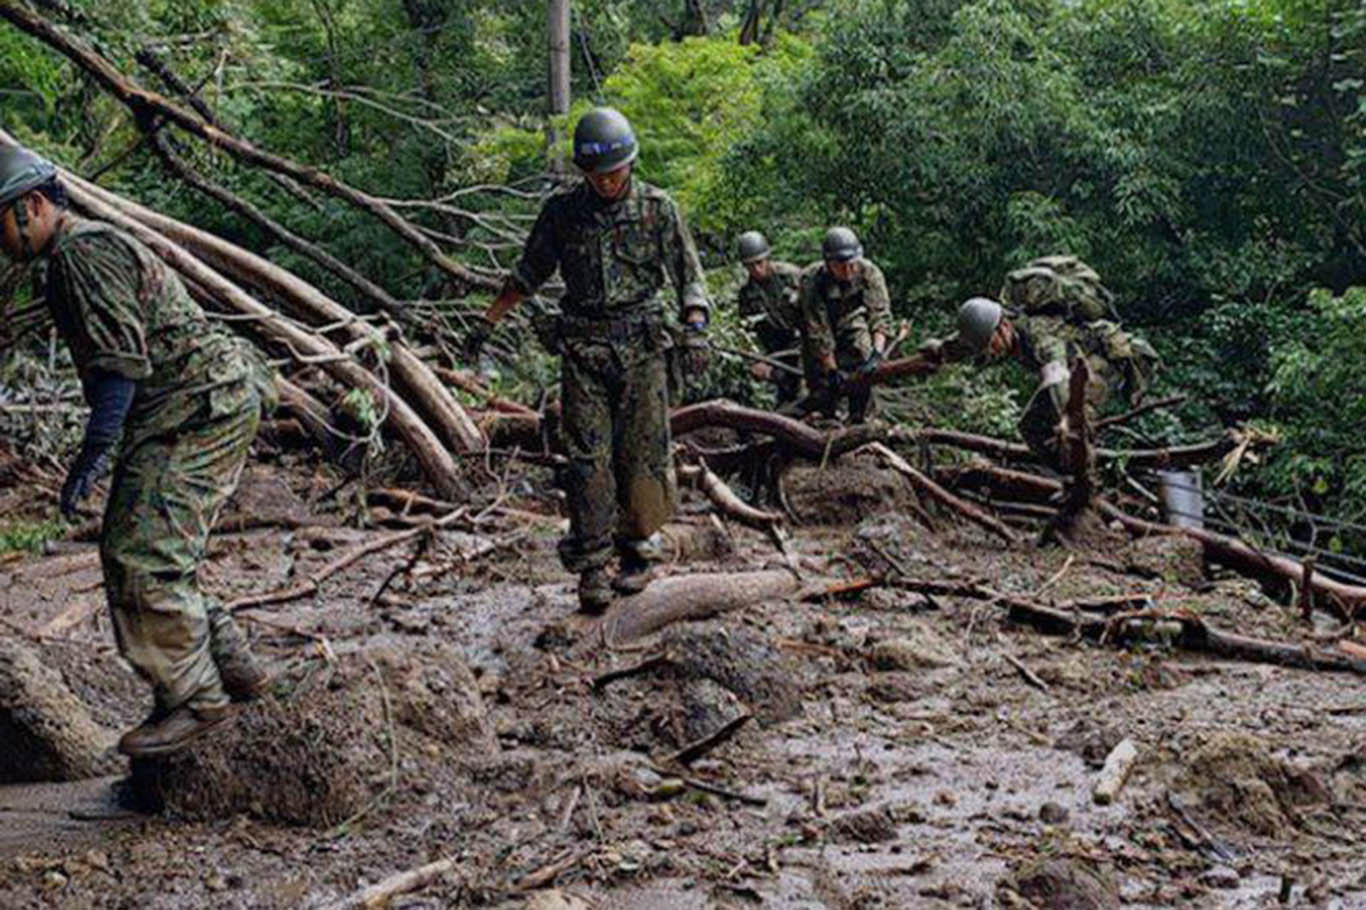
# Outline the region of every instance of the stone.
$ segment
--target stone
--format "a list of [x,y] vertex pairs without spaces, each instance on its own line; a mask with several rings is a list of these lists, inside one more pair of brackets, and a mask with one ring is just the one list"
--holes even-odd
[[112,751],[114,734],[95,723],[89,711],[67,685],[60,673],[42,660],[36,652],[12,637],[1,637],[0,642],[0,744],[0,782],[70,781],[115,772],[122,763]]
[[1207,887],[1225,890],[1237,889],[1242,878],[1236,870],[1227,866],[1218,865],[1210,868],[1200,875],[1199,882]]
[[915,623],[902,630],[898,637],[882,641],[873,645],[869,652],[869,659],[875,668],[882,671],[903,671],[917,669],[930,669],[957,666],[958,658],[951,648],[937,633],[923,623]]
[[1066,822],[1069,817],[1069,813],[1066,808],[1054,802],[1046,802],[1040,807],[1039,814],[1040,820],[1047,824],[1057,825]]

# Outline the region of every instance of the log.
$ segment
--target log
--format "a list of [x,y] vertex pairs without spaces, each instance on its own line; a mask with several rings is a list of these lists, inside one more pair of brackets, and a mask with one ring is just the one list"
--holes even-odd
[[535,409],[524,404],[500,397],[481,383],[474,375],[466,371],[438,366],[432,366],[433,373],[443,381],[479,398],[483,407],[504,413],[535,417],[537,413]]
[[617,601],[598,622],[604,641],[610,646],[625,644],[644,637],[675,622],[702,619],[764,601],[787,598],[799,590],[802,582],[792,573],[785,570],[769,570],[760,572],[699,574],[673,576],[656,581],[640,593]]
[[130,110],[137,119],[164,120],[230,154],[238,160],[288,177],[347,202],[371,214],[440,269],[467,286],[493,291],[501,288],[501,280],[475,272],[447,257],[434,242],[382,200],[352,187],[317,169],[262,150],[205,121],[201,116],[174,103],[159,94],[138,86],[121,74],[111,63],[46,20],[12,0],[0,0],[0,17],[64,55]]
[[412,869],[398,873],[329,905],[327,910],[374,910],[388,906],[393,897],[412,892],[431,884],[458,867],[458,857],[452,856]]
[[84,188],[166,238],[190,251],[223,275],[239,283],[259,288],[291,308],[302,321],[344,326],[352,339],[389,347],[389,365],[400,392],[450,448],[460,451],[480,450],[486,443],[472,420],[428,366],[399,341],[387,339],[373,327],[305,281],[265,259],[205,231],[170,218],[88,183]]
[[292,415],[302,426],[310,438],[325,449],[332,435],[327,408],[311,394],[295,383],[277,375],[276,386],[280,399],[280,408]]
[[784,521],[782,515],[757,508],[744,501],[723,481],[704,465],[684,465],[677,469],[679,477],[695,484],[723,515],[749,527],[767,532]]
[[[1156,449],[1129,450],[1100,447],[1095,450],[1096,459],[1106,461],[1122,460],[1131,467],[1162,469],[1176,469],[1203,464],[1224,457],[1249,441],[1248,436],[1240,430],[1232,429],[1225,432],[1220,438],[1202,443]],[[978,453],[999,461],[1038,461],[1027,446],[986,436],[932,428],[926,428],[908,435],[907,441],[917,441],[932,445],[943,445]]]
[[[1102,498],[1097,504],[1106,517],[1121,523],[1130,534],[1137,536],[1166,535],[1184,535],[1200,542],[1208,559],[1255,578],[1288,584],[1304,584],[1306,580],[1303,564],[1299,560],[1277,554],[1260,551],[1239,540],[1200,528],[1177,527],[1148,521],[1131,516]],[[1313,592],[1315,605],[1323,605],[1344,622],[1352,620],[1366,599],[1366,587],[1349,585],[1327,577],[1321,572],[1314,572],[1308,579],[1308,588]]]
[[675,409],[671,415],[671,430],[677,437],[707,427],[720,427],[772,436],[780,445],[808,459],[820,461],[839,456],[868,443],[882,439],[886,431],[870,425],[860,425],[828,433],[824,433],[798,420],[777,413],[742,406],[730,401],[718,399]]
[[1113,802],[1126,781],[1129,774],[1138,757],[1138,750],[1132,739],[1126,738],[1117,745],[1108,755],[1092,791],[1093,801],[1099,805],[1108,805]]
[[[199,285],[237,313],[255,318],[250,325],[265,338],[319,360],[322,368],[347,387],[368,389],[381,402],[387,401],[389,417],[395,431],[413,451],[429,480],[446,496],[455,497],[463,487],[454,459],[435,435],[405,401],[379,382],[376,377],[325,339],[289,322],[204,264],[183,248],[103,200],[103,192],[68,172],[61,171],[63,183],[73,203],[96,217],[110,222],[134,235],[183,276]],[[9,134],[0,129],[0,144],[17,144]],[[246,322],[234,324],[245,328]]]
[[930,497],[1011,544],[1017,544],[1020,537],[1003,523],[974,506],[949,492],[907,462],[903,458],[883,444],[874,442],[866,446],[865,450],[878,455],[894,470],[908,478],[920,493]]

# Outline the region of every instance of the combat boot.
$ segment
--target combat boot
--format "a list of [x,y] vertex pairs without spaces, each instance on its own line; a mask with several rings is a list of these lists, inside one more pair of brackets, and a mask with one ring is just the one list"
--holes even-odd
[[213,605],[208,610],[210,633],[210,652],[219,672],[223,687],[231,699],[236,702],[250,701],[262,695],[270,683],[270,677],[251,652],[247,639],[228,612],[218,605]]
[[641,557],[632,555],[622,555],[620,573],[612,581],[612,587],[617,593],[628,596],[639,593],[645,589],[654,578],[654,563]]
[[179,751],[209,732],[227,722],[231,717],[233,708],[229,705],[201,708],[183,705],[170,711],[157,710],[139,726],[127,732],[120,738],[117,748],[121,753],[135,758],[165,755]]
[[605,568],[598,567],[586,570],[580,574],[578,589],[579,606],[580,612],[592,615],[600,614],[606,610],[613,598],[612,588]]

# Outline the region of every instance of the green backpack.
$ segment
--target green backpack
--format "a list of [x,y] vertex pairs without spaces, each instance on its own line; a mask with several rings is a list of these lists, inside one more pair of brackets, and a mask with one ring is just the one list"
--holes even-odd
[[1076,325],[1106,318],[1118,322],[1118,316],[1114,308],[1114,295],[1102,283],[1096,271],[1075,256],[1055,255],[1034,259],[1023,268],[1012,271],[1007,275],[1000,294],[1002,303],[1009,309],[1025,315],[1056,315]]

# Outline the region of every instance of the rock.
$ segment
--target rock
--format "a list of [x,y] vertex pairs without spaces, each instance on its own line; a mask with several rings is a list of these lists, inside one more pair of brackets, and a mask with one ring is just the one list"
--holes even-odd
[[1225,890],[1235,889],[1240,885],[1241,877],[1235,869],[1225,866],[1214,866],[1202,873],[1199,878],[1199,882],[1207,887]]
[[827,830],[832,841],[839,843],[851,842],[867,844],[881,843],[893,841],[897,838],[897,825],[892,812],[888,807],[884,806],[847,813],[830,821]]
[[675,735],[675,744],[680,748],[709,736],[747,712],[745,705],[728,689],[710,678],[687,679],[682,685],[680,692],[682,710],[680,735]]
[[1069,813],[1067,809],[1054,802],[1046,802],[1040,807],[1039,814],[1040,820],[1047,824],[1060,824],[1066,822],[1069,817]]
[[590,905],[574,895],[567,894],[559,889],[534,892],[529,898],[525,910],[590,910]]
[[955,666],[958,662],[957,656],[940,636],[926,625],[914,622],[906,628],[899,637],[879,642],[870,649],[869,658],[875,668],[884,671],[928,669]]
[[64,781],[98,776],[116,771],[122,762],[111,750],[114,734],[96,724],[85,705],[69,689],[61,675],[26,645],[11,637],[2,637],[0,641],[0,744],[0,782]]
[[1192,586],[1202,583],[1205,579],[1203,547],[1198,541],[1179,535],[1156,535],[1136,539],[1117,554],[1128,570],[1160,578],[1169,583]]
[[1117,728],[1086,718],[1079,720],[1053,743],[1055,749],[1073,752],[1078,755],[1092,768],[1101,768],[1110,753],[1125,737]]
[[[757,721],[764,725],[779,723],[801,714],[802,674],[790,659],[776,650],[765,637],[747,628],[710,621],[673,627],[664,633],[662,644],[678,671],[685,677],[710,679],[729,690],[754,712]],[[715,727],[700,734],[714,732]]]
[[1007,886],[1041,910],[1117,910],[1120,904],[1116,888],[1106,875],[1077,859],[1046,859],[1029,864],[1016,873]]

